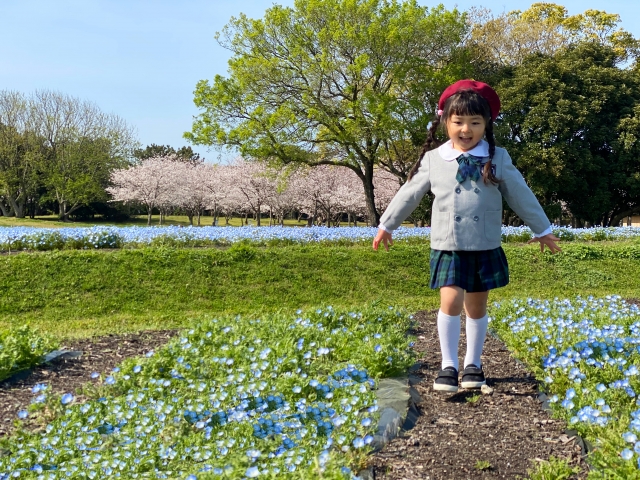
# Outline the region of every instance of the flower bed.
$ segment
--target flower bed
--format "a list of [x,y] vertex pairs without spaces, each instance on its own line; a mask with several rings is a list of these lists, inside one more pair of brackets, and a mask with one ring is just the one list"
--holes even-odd
[[490,326],[516,355],[528,364],[542,382],[554,414],[564,419],[583,437],[590,441],[594,448],[588,460],[594,466],[596,478],[638,478],[640,467],[640,377],[640,307],[627,303],[619,296],[613,295],[600,299],[578,297],[572,300],[515,300],[493,305]]
[[96,383],[84,392],[90,399],[81,404],[71,392],[59,398],[48,396],[46,386],[38,386],[30,411],[19,413],[25,421],[36,422],[52,412],[58,412],[40,434],[24,431],[2,440],[2,447],[12,454],[0,457],[0,478],[93,478],[119,476],[123,478],[275,478],[293,475],[297,478],[351,478],[351,471],[363,464],[376,423],[375,379],[402,373],[414,362],[406,332],[411,323],[410,317],[393,309],[370,308],[360,312],[336,311],[330,307],[290,316],[272,315],[257,319],[230,317],[202,322],[161,349],[142,358],[129,359],[107,376],[94,375]]
[[[242,241],[249,241],[261,244],[269,244],[273,242],[293,242],[298,243],[321,242],[371,242],[378,229],[371,227],[338,227],[334,228],[318,227],[188,227],[165,226],[167,227],[104,227],[45,229],[26,227],[0,227],[0,251],[80,249],[120,248],[124,246],[166,245],[181,246],[227,245]],[[575,229],[563,227],[554,228],[554,232],[562,241],[583,240],[591,241],[606,240],[617,240],[640,237],[640,228],[634,227]],[[430,235],[430,227],[416,228],[401,227],[394,232],[394,240],[428,239]],[[526,227],[503,227],[502,233],[504,242],[524,242],[532,237],[531,231]]]

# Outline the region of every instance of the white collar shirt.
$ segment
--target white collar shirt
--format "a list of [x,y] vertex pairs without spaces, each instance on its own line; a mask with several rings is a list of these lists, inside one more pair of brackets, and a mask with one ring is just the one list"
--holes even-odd
[[474,148],[466,152],[462,152],[453,148],[452,140],[449,140],[438,148],[438,154],[446,161],[452,161],[457,159],[461,155],[466,155],[464,156],[472,155],[479,158],[489,157],[489,143],[482,139]]

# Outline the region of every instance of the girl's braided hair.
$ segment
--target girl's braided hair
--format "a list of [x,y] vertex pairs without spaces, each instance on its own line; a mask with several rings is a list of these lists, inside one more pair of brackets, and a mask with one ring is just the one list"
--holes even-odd
[[491,168],[496,146],[493,128],[493,122],[491,113],[491,109],[487,100],[471,89],[460,91],[449,97],[445,103],[442,115],[438,116],[433,120],[418,160],[411,170],[406,181],[410,181],[419,169],[421,161],[427,151],[431,150],[441,145],[436,138],[436,133],[441,124],[445,124],[451,115],[470,116],[479,115],[483,117],[486,123],[485,132],[485,136],[489,146],[489,161],[486,162],[483,168],[483,179],[485,183],[490,183],[497,185],[500,181],[494,174]]

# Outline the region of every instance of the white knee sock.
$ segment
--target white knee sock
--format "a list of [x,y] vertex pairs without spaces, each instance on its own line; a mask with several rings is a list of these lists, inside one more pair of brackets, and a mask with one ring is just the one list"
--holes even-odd
[[452,366],[457,370],[459,369],[458,349],[461,327],[460,315],[454,316],[448,315],[439,310],[437,318],[437,324],[442,356],[442,369]]
[[481,355],[483,350],[483,346],[486,336],[488,324],[488,316],[486,313],[481,319],[473,319],[467,316],[466,321],[466,330],[467,348],[464,363],[465,367],[472,364],[480,368],[481,364]]

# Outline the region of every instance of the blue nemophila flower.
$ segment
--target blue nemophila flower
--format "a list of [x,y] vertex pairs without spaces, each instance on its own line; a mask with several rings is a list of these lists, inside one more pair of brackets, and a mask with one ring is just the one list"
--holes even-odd
[[17,415],[19,419],[26,419],[28,416],[28,411],[26,410],[20,410]]
[[90,374],[91,379],[95,379],[99,378],[100,374],[97,372],[93,372],[92,374],[91,372],[91,376]]
[[625,460],[629,460],[633,458],[633,453],[632,451],[628,449],[624,449],[620,454],[621,457]]
[[631,443],[636,443],[637,441],[637,437],[634,433],[630,432],[626,432],[622,434],[622,437],[626,442]]
[[61,398],[61,403],[64,405],[66,405],[70,403],[74,400],[74,396],[70,393],[65,393]]
[[107,376],[105,380],[105,384],[110,385],[115,384],[115,378],[113,376],[109,375],[110,376]]
[[32,393],[36,394],[44,391],[47,389],[47,385],[45,384],[37,384],[33,387],[32,388]]
[[245,474],[247,478],[255,478],[261,475],[259,468],[258,470],[258,467],[252,466],[254,467],[250,467],[246,470]]

